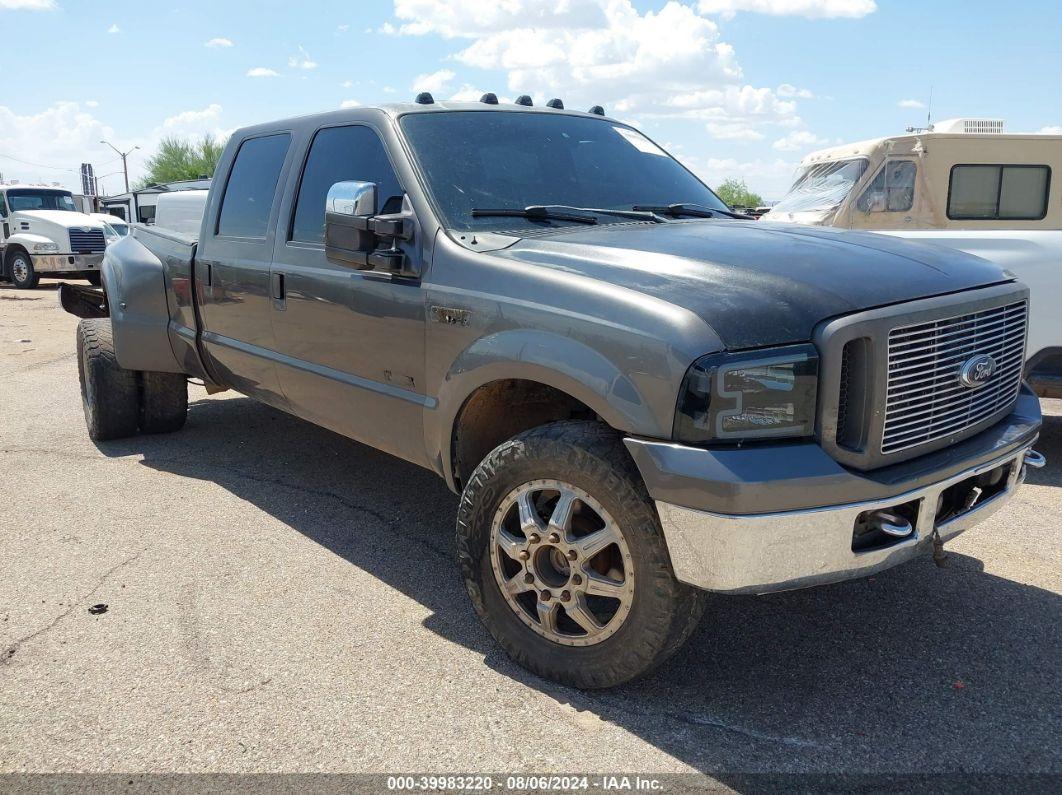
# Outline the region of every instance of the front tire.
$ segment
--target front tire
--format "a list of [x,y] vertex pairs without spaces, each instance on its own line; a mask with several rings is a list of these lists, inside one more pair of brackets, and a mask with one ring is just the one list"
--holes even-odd
[[36,273],[29,255],[21,251],[17,251],[8,259],[8,271],[13,285],[18,289],[34,289],[39,285],[40,276]]
[[104,441],[134,436],[138,429],[138,388],[136,372],[119,366],[115,355],[110,318],[81,319],[77,328],[77,349],[80,385],[86,423],[92,441]]
[[476,468],[462,494],[457,527],[458,557],[465,583],[476,611],[493,636],[513,659],[536,674],[579,688],[609,688],[649,672],[673,654],[693,631],[704,609],[704,593],[676,581],[655,508],[618,434],[600,422],[558,422],[528,431],[499,446]]

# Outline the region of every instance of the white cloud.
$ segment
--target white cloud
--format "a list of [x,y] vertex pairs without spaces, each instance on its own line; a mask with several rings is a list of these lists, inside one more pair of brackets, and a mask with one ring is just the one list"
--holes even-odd
[[94,108],[98,107],[100,103],[94,100],[90,100],[85,102],[85,105],[90,108]]
[[725,19],[743,11],[778,16],[801,16],[809,18],[861,18],[878,10],[874,0],[699,0],[697,8],[701,13],[722,15]]
[[347,109],[359,107],[363,104],[357,100],[352,99],[348,99],[341,102],[340,107],[342,109]]
[[213,38],[205,43],[205,47],[216,48],[230,48],[234,46],[234,42],[227,38],[221,37]]
[[415,92],[425,91],[440,94],[446,91],[455,74],[452,70],[446,69],[442,69],[433,73],[417,75],[412,84],[412,90]]
[[54,0],[0,0],[0,10],[49,10],[55,8],[55,4]]
[[710,134],[717,139],[749,142],[761,140],[765,137],[763,133],[748,125],[740,122],[726,123],[709,122],[706,126]]
[[349,30],[350,26],[349,24],[341,24],[337,26],[337,32],[346,32]]
[[[483,95],[488,92],[484,89],[466,83],[449,97],[450,101],[461,102],[478,102]],[[513,101],[510,97],[498,96],[499,102],[507,104]]]
[[306,70],[311,70],[317,68],[318,64],[312,60],[307,51],[300,45],[299,48],[299,56],[294,56],[288,58],[288,67]]
[[782,83],[777,87],[776,92],[780,97],[787,98],[796,98],[809,99],[814,98],[814,94],[810,90],[802,89],[787,83]]
[[107,31],[108,34],[117,34],[121,32],[121,30],[117,24],[112,24]]
[[1039,131],[1039,134],[1052,135],[1062,135],[1062,125],[1051,125],[1042,127]]
[[114,159],[114,152],[98,142],[104,139],[110,140],[125,151],[137,142],[115,137],[113,129],[86,111],[78,103],[65,101],[56,103],[37,114],[20,115],[10,108],[0,105],[0,151],[27,163],[21,163],[8,159],[0,159],[0,168],[7,179],[18,179],[23,182],[58,181],[70,188],[80,188],[80,181],[77,172],[82,161],[98,164]]
[[380,32],[410,35],[439,34],[447,38],[481,36],[517,29],[552,29],[598,27],[604,22],[602,9],[598,3],[581,0],[504,0],[500,2],[477,0],[394,0],[394,14],[402,24],[397,28],[390,23],[384,23]]
[[704,160],[694,157],[681,157],[679,158],[710,186],[717,186],[727,179],[734,178],[744,180],[750,190],[762,195],[765,200],[772,201],[779,199],[787,192],[793,178],[797,163],[781,159],[769,160],[762,159],[740,160],[733,158],[711,158]]
[[222,106],[214,103],[201,110],[191,110],[182,112],[165,119],[162,125],[163,129],[184,128],[191,126],[201,126],[205,124],[216,124],[222,111]]
[[246,74],[247,77],[258,78],[269,78],[278,76],[278,72],[272,69],[263,67],[256,67],[249,70]]
[[[388,24],[395,35],[436,35],[459,43],[448,59],[463,66],[506,73],[506,86],[490,86],[490,91],[532,95],[538,104],[553,96],[563,99],[567,107],[584,108],[600,103],[610,113],[641,122],[662,117],[689,118],[712,124],[710,132],[717,137],[751,140],[765,137],[764,128],[800,126],[795,100],[811,98],[811,92],[786,83],[775,89],[745,84],[733,47],[722,39],[717,22],[700,15],[689,5],[671,0],[655,10],[640,12],[630,0],[510,0],[488,3],[477,0],[394,0],[396,26]],[[478,87],[464,84],[455,96],[478,99]]]
[[815,147],[820,147],[829,143],[829,139],[820,137],[806,130],[796,130],[775,141],[772,146],[775,150],[782,151],[794,151],[809,150]]
[[903,99],[897,103],[897,106],[901,108],[917,109],[921,109],[926,107],[924,103],[916,99]]

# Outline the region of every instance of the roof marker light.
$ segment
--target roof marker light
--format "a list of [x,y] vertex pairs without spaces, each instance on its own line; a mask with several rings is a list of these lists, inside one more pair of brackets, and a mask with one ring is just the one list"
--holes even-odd
[[531,96],[525,94],[520,96],[515,100],[515,104],[522,106],[530,107],[533,106],[533,102]]
[[482,103],[492,105],[498,105],[498,99],[496,95],[491,92],[487,92],[481,96],[479,101]]
[[604,116],[605,114],[604,108],[600,105],[595,105],[590,108],[588,112],[595,115]]
[[552,98],[547,103],[547,107],[555,109],[564,109],[564,105],[562,100],[558,98]]
[[415,101],[417,104],[421,104],[425,105],[434,104],[434,100],[432,94],[428,92],[421,92],[416,96]]

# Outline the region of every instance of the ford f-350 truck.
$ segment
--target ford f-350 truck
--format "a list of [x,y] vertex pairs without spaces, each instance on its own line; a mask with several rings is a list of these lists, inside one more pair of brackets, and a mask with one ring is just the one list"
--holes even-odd
[[763,593],[865,576],[926,553],[1000,509],[1042,457],[1033,450],[1042,420],[1037,399],[1021,382],[1029,298],[1026,288],[992,263],[954,251],[868,234],[756,222],[735,216],[699,179],[637,130],[603,115],[521,102],[504,107],[488,94],[481,103],[415,103],[349,110],[253,126],[233,134],[216,171],[198,239],[141,227],[107,250],[101,292],[64,286],[61,302],[80,317],[77,340],[85,418],[93,440],[180,429],[186,418],[188,378],[202,379],[210,391],[229,388],[437,472],[461,497],[456,526],[457,558],[472,604],[491,633],[514,659],[541,675],[579,687],[610,687],[651,670],[682,645],[701,615],[707,593]]

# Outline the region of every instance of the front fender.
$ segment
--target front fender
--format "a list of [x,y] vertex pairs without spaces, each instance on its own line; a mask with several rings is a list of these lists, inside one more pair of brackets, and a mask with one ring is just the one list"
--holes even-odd
[[[31,256],[35,253],[33,248],[35,244],[42,243],[55,243],[57,242],[48,237],[36,234],[23,232],[11,236],[5,239],[5,244],[8,248],[15,247],[20,247],[26,250]],[[63,253],[61,247],[55,252],[41,252],[42,254],[47,253]]]
[[427,440],[429,450],[441,458],[445,478],[452,483],[451,463],[449,452],[454,425],[465,402],[478,388],[495,381],[514,379],[533,381],[553,387],[579,400],[617,430],[659,438],[670,438],[674,402],[661,411],[615,363],[598,351],[577,340],[558,334],[538,330],[510,329],[479,338],[455,359],[439,389],[435,423],[426,424],[427,432],[435,437]]

